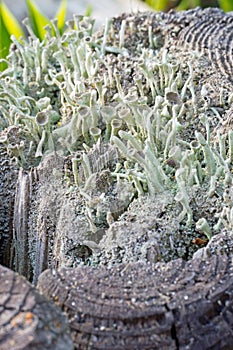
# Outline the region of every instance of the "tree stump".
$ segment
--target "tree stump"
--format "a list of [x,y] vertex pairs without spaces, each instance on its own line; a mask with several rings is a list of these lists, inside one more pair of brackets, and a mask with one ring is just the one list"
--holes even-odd
[[42,349],[61,350],[65,349],[69,350],[73,349],[73,343],[71,339],[68,323],[66,317],[57,306],[49,301],[43,296],[23,277],[0,265],[0,346],[1,350],[37,350]]
[[55,272],[48,270],[40,275],[38,287],[41,292],[50,299],[57,303],[68,316],[74,344],[76,349],[139,349],[229,349],[233,348],[233,263],[232,256],[221,255],[215,256],[203,260],[196,258],[186,263],[180,259],[167,263],[158,263],[154,265],[148,265],[137,263],[123,264],[110,270],[106,268],[94,269],[87,267],[80,267],[73,269],[64,268]]
[[[76,349],[116,350],[201,349],[231,350],[233,346],[233,268],[232,264],[233,242],[233,194],[232,41],[233,16],[216,9],[195,9],[184,12],[128,14],[107,21],[104,31],[93,32],[93,19],[76,16],[68,25],[68,30],[62,37],[57,29],[55,39],[47,29],[47,39],[41,43],[32,36],[28,43],[14,42],[9,58],[9,68],[0,75],[0,163],[1,169],[0,180],[0,262],[24,276],[37,287],[44,297],[21,276],[1,266],[0,303],[0,349],[72,349],[72,341]],[[68,330],[66,320],[54,303],[67,315],[71,334]]]

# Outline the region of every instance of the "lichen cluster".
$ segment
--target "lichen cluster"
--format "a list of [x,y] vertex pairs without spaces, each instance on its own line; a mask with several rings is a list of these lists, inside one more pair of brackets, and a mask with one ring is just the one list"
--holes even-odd
[[[229,105],[232,100],[231,92],[227,88],[212,86],[201,79],[208,63],[208,59],[196,52],[190,50],[188,58],[172,45],[171,37],[165,35],[163,26],[159,26],[159,15],[146,14],[139,16],[125,16],[107,21],[103,31],[96,33],[93,29],[94,21],[89,18],[75,16],[67,25],[67,30],[61,37],[54,24],[55,38],[48,27],[45,40],[41,42],[31,34],[28,41],[19,42],[14,40],[8,60],[8,69],[1,73],[0,80],[0,141],[7,154],[21,167],[28,170],[43,163],[46,157],[56,154],[65,159],[62,180],[68,194],[80,196],[89,230],[94,233],[103,229],[102,240],[84,243],[93,251],[93,263],[119,262],[139,259],[154,262],[161,259],[167,261],[176,257],[191,258],[197,247],[192,241],[197,237],[209,239],[221,231],[232,232],[233,220],[232,168],[233,160],[233,131],[226,126],[230,118]],[[15,137],[10,137],[13,129]],[[56,178],[56,168],[53,173]]]

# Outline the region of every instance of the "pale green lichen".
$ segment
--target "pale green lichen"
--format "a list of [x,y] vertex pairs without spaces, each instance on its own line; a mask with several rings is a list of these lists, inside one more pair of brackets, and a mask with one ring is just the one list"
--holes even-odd
[[[204,233],[209,238],[212,233],[224,228],[231,233],[233,222],[232,203],[227,203],[224,193],[232,187],[233,136],[231,129],[225,133],[219,132],[217,123],[213,124],[213,119],[222,120],[217,108],[208,102],[208,87],[197,84],[198,64],[203,59],[194,52],[190,52],[188,64],[174,49],[161,48],[151,25],[146,26],[147,45],[144,45],[145,33],[139,31],[139,41],[134,43],[134,55],[128,41],[128,33],[135,33],[134,23],[127,19],[117,22],[107,20],[105,28],[101,34],[93,31],[94,21],[89,18],[74,16],[74,22],[68,22],[68,30],[61,36],[56,29],[56,37],[52,37],[48,27],[45,40],[40,43],[34,36],[21,43],[15,40],[8,58],[9,62],[8,69],[0,74],[0,121],[1,135],[0,140],[11,157],[17,159],[19,165],[26,169],[32,168],[53,152],[71,160],[71,166],[65,169],[64,179],[71,192],[78,189],[86,205],[85,211],[91,231],[95,232],[101,225],[107,228],[128,208],[130,202],[147,194],[152,200],[162,193],[167,198],[169,192],[173,201],[164,210],[177,212],[175,216],[171,215],[175,229],[184,232],[191,232],[192,236]],[[99,175],[105,168],[109,170],[109,188],[116,191],[118,198],[118,206],[125,201],[121,209],[111,209],[109,189],[102,194],[95,188]],[[193,194],[196,190],[205,195],[209,202],[206,212],[199,214],[194,203],[195,199]],[[112,148],[115,159],[107,151],[104,159],[91,159],[90,153],[102,144]],[[219,105],[223,106],[232,96],[221,87],[219,94]],[[9,130],[13,127],[18,129],[18,137],[14,139],[9,138]],[[170,249],[175,249],[174,237],[169,232]],[[124,185],[131,194],[125,193],[121,200],[119,194]],[[212,216],[210,203],[215,200],[216,213]],[[119,212],[114,220],[114,210]],[[119,35],[116,29],[120,22]],[[72,29],[75,22],[76,30]]]

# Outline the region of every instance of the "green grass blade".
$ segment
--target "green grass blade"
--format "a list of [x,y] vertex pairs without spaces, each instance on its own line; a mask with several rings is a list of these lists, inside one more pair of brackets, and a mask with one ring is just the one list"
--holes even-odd
[[[2,13],[0,11],[0,38],[1,36],[0,45],[0,59],[2,59],[6,57],[9,51],[9,48],[11,43],[10,36],[9,32],[8,32],[2,17]],[[3,71],[7,66],[5,62],[1,62],[0,65],[0,71]]]
[[197,6],[201,6],[201,0],[182,0],[177,7],[174,8],[178,11],[180,11],[185,10],[197,7]]
[[189,5],[189,0],[181,0],[177,7],[176,8],[177,11],[181,11],[187,9]]
[[67,9],[67,0],[62,0],[58,10],[55,16],[55,19],[56,17],[58,21],[57,23],[59,31],[62,35],[64,29],[66,17]]
[[90,17],[93,11],[93,6],[89,4],[88,3],[84,16],[89,17]]
[[[24,36],[23,30],[21,28],[19,24],[13,15],[8,8],[3,2],[4,1],[0,1],[0,59],[4,59],[8,55],[11,42],[11,38],[10,40],[11,35],[13,35],[18,39]],[[0,65],[0,71],[4,70],[7,66],[5,62],[1,62]]]
[[231,0],[220,0],[218,1],[221,8],[223,10],[226,12],[231,11],[233,11],[233,1]]
[[49,19],[44,15],[42,13],[39,9],[36,4],[33,0],[26,0],[27,5],[30,19],[33,27],[33,30],[36,36],[41,40],[43,40],[45,36],[46,32],[46,31],[44,28],[47,24],[51,25],[51,23]]
[[10,35],[14,34],[14,36],[18,39],[24,35],[23,31],[15,17],[13,15],[3,1],[0,1],[0,14],[2,19],[4,23],[6,28]]
[[166,10],[169,2],[169,0],[146,0],[146,3],[154,9],[154,10],[159,11]]

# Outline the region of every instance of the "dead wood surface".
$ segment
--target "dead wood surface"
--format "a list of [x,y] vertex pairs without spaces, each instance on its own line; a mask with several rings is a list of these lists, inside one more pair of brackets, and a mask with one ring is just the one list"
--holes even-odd
[[60,309],[40,294],[25,278],[0,265],[0,350],[37,350],[41,349],[52,350],[72,350],[73,346],[66,317],[62,313]]
[[159,263],[151,265],[137,263],[125,264],[110,269],[106,268],[94,269],[86,266],[73,269],[63,268],[55,273],[50,270],[45,271],[39,278],[39,290],[50,299],[55,301],[67,313],[74,342],[76,349],[122,349],[126,350],[167,349],[233,349],[233,258],[225,255],[220,255],[205,259],[196,259],[186,262],[180,259],[167,263]]

